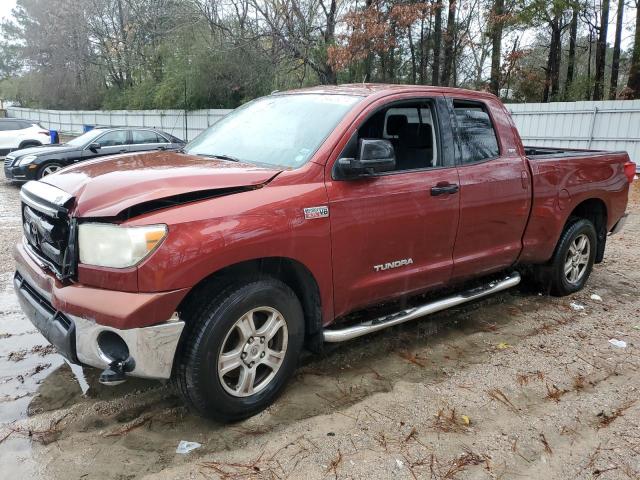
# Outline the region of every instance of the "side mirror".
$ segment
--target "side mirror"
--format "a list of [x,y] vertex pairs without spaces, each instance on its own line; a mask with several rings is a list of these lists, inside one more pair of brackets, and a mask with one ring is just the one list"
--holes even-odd
[[94,153],[101,149],[101,145],[99,143],[95,142],[88,145],[88,149],[94,152]]
[[391,171],[395,169],[396,163],[394,148],[390,141],[383,139],[361,139],[359,142],[359,155],[357,159],[349,158],[339,158],[338,165],[342,173],[347,177],[352,177],[369,175],[382,172]]

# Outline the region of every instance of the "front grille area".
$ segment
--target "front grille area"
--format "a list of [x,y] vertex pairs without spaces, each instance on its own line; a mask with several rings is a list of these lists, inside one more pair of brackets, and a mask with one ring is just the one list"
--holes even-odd
[[5,157],[4,162],[4,167],[7,168],[11,166],[15,158]]
[[50,216],[23,203],[22,206],[24,234],[28,244],[36,255],[55,271],[56,275],[61,276],[65,275],[65,257],[67,254],[70,236],[70,225],[68,219],[64,217],[57,218]]

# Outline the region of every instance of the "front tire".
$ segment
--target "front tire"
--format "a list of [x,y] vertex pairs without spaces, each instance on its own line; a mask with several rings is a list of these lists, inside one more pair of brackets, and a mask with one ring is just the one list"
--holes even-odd
[[55,162],[50,162],[42,165],[39,169],[37,175],[37,179],[39,180],[48,175],[54,173],[63,168],[62,164]]
[[186,333],[177,355],[173,379],[178,391],[187,405],[201,415],[223,422],[235,421],[252,416],[268,407],[282,391],[297,365],[304,338],[304,320],[302,307],[294,292],[285,284],[275,278],[262,278],[251,282],[228,287],[188,315]]
[[551,268],[551,294],[555,296],[565,296],[577,292],[583,288],[591,273],[596,255],[597,245],[597,235],[593,223],[585,219],[579,219],[569,224],[563,232],[554,255]]

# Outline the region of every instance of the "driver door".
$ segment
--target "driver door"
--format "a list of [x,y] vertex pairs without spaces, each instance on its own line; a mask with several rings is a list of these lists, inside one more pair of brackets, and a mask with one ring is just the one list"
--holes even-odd
[[[413,100],[383,104],[377,111],[360,120],[360,126],[339,157],[355,157],[353,149],[360,138],[385,138],[393,143],[396,156],[396,170],[353,179],[340,179],[333,168],[327,186],[329,202],[333,264],[335,315],[339,316],[366,306],[420,292],[446,283],[451,277],[453,265],[452,256],[459,216],[459,196],[454,188],[459,182],[450,141],[444,141],[440,132],[452,131],[447,126],[446,106],[442,98],[422,98]],[[447,193],[440,193],[445,185],[452,186]]]
[[87,147],[83,152],[83,159],[87,159],[122,153],[128,153],[130,141],[129,134],[129,130],[124,129],[105,132],[92,143],[97,143],[101,145],[101,148],[94,152]]

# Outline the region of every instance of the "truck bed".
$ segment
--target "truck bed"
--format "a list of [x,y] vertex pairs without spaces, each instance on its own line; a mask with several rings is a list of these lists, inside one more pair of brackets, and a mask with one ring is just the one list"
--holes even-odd
[[544,263],[550,259],[568,215],[586,201],[582,208],[588,211],[599,209],[604,211],[606,224],[601,226],[599,234],[603,239],[625,212],[629,183],[625,174],[625,164],[630,161],[627,152],[615,152],[600,150],[570,149],[544,147],[530,147],[524,146],[532,177],[532,205],[530,219],[523,237],[523,250],[520,259],[524,263]]

